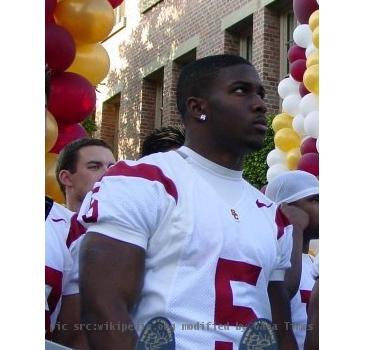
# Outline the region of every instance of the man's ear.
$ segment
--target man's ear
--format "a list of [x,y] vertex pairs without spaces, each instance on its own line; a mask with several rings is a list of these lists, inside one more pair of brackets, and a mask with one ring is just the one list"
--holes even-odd
[[195,97],[194,98],[193,96],[188,98],[186,102],[187,110],[187,114],[193,118],[193,119],[201,121],[200,116],[207,113],[206,102],[203,98]]
[[59,180],[65,187],[69,187],[72,186],[72,175],[70,171],[64,169],[60,171],[59,176]]

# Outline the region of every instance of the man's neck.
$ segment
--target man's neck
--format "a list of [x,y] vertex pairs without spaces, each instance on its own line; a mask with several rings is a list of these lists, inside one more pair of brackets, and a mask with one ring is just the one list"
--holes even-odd
[[215,151],[214,145],[208,147],[205,145],[194,143],[187,139],[184,145],[188,147],[205,158],[219,165],[229,169],[238,171],[242,170],[245,156],[243,155],[235,155],[234,153],[227,151]]
[[68,209],[73,212],[78,212],[80,210],[81,204],[79,201],[76,201],[71,199],[66,196],[66,205],[67,209]]

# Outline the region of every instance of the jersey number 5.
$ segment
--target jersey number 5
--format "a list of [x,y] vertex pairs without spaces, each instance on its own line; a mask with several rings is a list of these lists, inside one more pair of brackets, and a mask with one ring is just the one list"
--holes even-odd
[[[256,285],[261,269],[260,267],[244,262],[230,260],[219,258],[217,265],[215,279],[215,290],[216,294],[214,320],[215,325],[243,326],[247,326],[258,318],[254,312],[250,307],[233,305],[233,294],[230,282],[235,281],[244,282],[254,286]],[[227,350],[232,348],[233,344],[216,340],[215,345],[215,350]]]

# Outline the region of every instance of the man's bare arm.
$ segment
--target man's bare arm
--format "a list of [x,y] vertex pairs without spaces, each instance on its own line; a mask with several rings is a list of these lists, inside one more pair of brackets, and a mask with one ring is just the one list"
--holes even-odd
[[282,281],[269,281],[268,292],[271,306],[272,316],[272,320],[274,327],[277,331],[277,336],[280,350],[297,350],[298,348],[292,329],[291,322],[291,318],[290,303],[287,291]]
[[134,349],[137,338],[129,313],[134,306],[142,288],[143,280],[145,253],[144,249],[135,245],[127,243],[99,234],[91,232],[86,234],[81,246],[80,257],[80,284],[81,306],[81,316],[86,332],[89,344],[92,349],[106,349],[110,350],[117,349]]

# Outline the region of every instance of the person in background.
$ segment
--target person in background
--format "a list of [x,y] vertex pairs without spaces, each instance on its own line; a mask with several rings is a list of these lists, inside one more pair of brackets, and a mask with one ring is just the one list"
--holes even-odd
[[142,148],[141,157],[143,157],[155,153],[160,152],[164,152],[181,147],[184,143],[185,139],[185,133],[183,127],[178,127],[169,126],[156,129],[149,135],[145,139],[142,144]]
[[313,267],[313,257],[308,254],[310,241],[319,237],[319,183],[317,178],[313,174],[298,170],[282,173],[269,182],[265,191],[266,196],[278,204],[283,206],[283,211],[290,220],[293,216],[293,210],[297,218],[297,222],[302,222],[303,228],[302,232],[293,232],[293,247],[291,261],[293,266],[287,272],[285,278],[286,285],[291,298],[291,310],[293,329],[300,350],[304,348],[304,343],[307,327],[307,309],[314,282],[311,272]]

